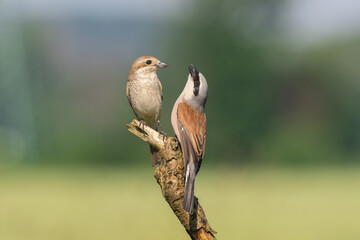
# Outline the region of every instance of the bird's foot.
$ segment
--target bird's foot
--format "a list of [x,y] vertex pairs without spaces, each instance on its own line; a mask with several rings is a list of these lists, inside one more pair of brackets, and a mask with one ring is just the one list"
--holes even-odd
[[142,129],[142,133],[144,134],[145,137],[147,134],[144,129],[146,124],[147,123],[143,120],[140,120],[139,123],[139,127],[141,131]]
[[163,141],[165,141],[165,138],[169,136],[167,134],[162,128],[160,122],[160,120],[158,120],[156,124],[158,132],[163,136]]
[[146,124],[144,120],[140,120],[139,123],[139,127],[142,128],[143,132],[144,130],[144,128]]

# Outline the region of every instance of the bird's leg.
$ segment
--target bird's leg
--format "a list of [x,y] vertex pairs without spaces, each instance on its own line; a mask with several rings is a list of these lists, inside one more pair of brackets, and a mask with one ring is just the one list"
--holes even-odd
[[163,130],[160,123],[160,120],[157,120],[156,125],[157,130],[163,135],[163,139],[164,141],[167,136],[166,132],[164,131]]
[[143,132],[144,131],[144,127],[146,124],[144,120],[140,120],[139,123],[139,127],[142,128]]
[[144,128],[146,124],[147,123],[143,120],[140,120],[139,123],[139,128],[142,129],[144,136],[147,135],[144,129]]

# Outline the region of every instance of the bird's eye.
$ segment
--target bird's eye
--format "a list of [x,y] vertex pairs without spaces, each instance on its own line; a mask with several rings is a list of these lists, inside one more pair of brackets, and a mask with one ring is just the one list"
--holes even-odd
[[146,63],[148,65],[149,65],[153,62],[151,60],[147,60]]

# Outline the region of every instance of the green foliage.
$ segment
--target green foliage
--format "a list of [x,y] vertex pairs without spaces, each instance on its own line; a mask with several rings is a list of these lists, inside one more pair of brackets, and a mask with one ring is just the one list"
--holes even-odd
[[173,134],[170,122],[170,115],[174,102],[184,87],[188,72],[186,67],[192,63],[206,76],[209,86],[209,95],[207,103],[207,135],[206,162],[274,164],[321,164],[360,161],[360,109],[355,104],[360,101],[359,71],[360,42],[358,36],[348,40],[340,40],[300,49],[294,44],[281,37],[280,12],[284,10],[282,1],[256,1],[208,0],[191,3],[184,7],[184,17],[149,23],[140,21],[77,19],[59,24],[31,21],[21,26],[18,35],[9,35],[8,40],[0,43],[0,47],[7,54],[0,57],[2,63],[0,75],[0,161],[36,163],[149,165],[148,147],[126,131],[125,124],[131,121],[134,117],[125,95],[126,76],[131,63],[138,55],[154,55],[171,66],[167,69],[159,70],[158,74],[163,84],[164,100],[161,122],[166,132]]

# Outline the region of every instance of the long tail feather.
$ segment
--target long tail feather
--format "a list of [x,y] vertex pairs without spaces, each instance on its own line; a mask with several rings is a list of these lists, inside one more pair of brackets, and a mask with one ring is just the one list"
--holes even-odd
[[194,187],[196,172],[194,164],[191,162],[187,165],[186,174],[185,187],[184,194],[183,209],[192,214],[194,210]]

